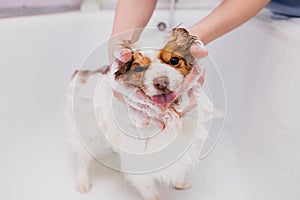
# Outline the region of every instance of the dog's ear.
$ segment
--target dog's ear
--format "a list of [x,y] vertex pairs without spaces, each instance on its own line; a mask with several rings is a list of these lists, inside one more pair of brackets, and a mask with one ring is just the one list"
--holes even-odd
[[121,76],[125,74],[130,70],[134,63],[143,64],[142,66],[148,66],[150,62],[149,58],[145,57],[138,51],[134,51],[133,48],[133,44],[132,42],[128,40],[124,40],[122,44],[122,49],[115,52],[116,61],[118,66],[118,70],[114,73],[116,81]]
[[109,65],[105,65],[101,67],[96,70],[82,70],[84,69],[79,70],[75,70],[71,78],[72,81],[74,77],[77,76],[82,83],[85,83],[90,76],[96,74],[100,73],[102,74],[106,74],[110,71],[110,67]]
[[116,81],[121,75],[123,75],[127,72],[128,72],[132,64],[134,58],[133,55],[133,45],[131,41],[127,40],[123,40],[123,43],[120,45],[122,46],[121,50],[118,50],[114,52],[114,55],[116,59],[116,63],[118,67],[118,70],[114,73]]
[[131,65],[132,67],[133,60],[133,56],[132,59],[129,61],[124,63],[119,60],[117,62],[118,66],[118,70],[114,73],[116,81],[121,76],[123,75],[130,70]]
[[188,64],[192,65],[194,61],[194,57],[191,55],[190,51],[190,47],[194,44],[197,39],[195,36],[190,35],[188,31],[186,29],[182,28],[174,28],[171,32],[170,38],[169,39],[166,44],[162,50],[166,52],[173,52],[177,54],[179,54],[186,60]]

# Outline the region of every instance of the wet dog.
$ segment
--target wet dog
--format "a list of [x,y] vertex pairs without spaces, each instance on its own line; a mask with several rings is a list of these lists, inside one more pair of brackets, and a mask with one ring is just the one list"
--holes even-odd
[[[150,154],[168,146],[178,138],[183,141],[175,144],[174,150],[181,152],[170,162],[158,164],[162,159],[161,155],[153,155],[147,164],[138,160],[132,165],[146,168],[152,165],[155,170],[147,169],[149,173],[133,174],[127,173],[123,176],[138,190],[145,200],[156,200],[161,199],[155,184],[158,182],[177,189],[186,189],[190,187],[184,176],[189,168],[199,163],[199,154],[207,131],[203,125],[212,118],[213,106],[201,89],[203,81],[204,71],[200,69],[197,62],[190,53],[190,47],[198,41],[183,28],[173,29],[168,39],[159,50],[139,49],[128,41],[122,42],[123,49],[117,53],[116,59],[110,66],[95,71],[85,70],[79,70],[74,72],[67,97],[67,111],[71,133],[71,141],[73,148],[77,155],[78,165],[77,179],[79,191],[86,192],[92,187],[89,172],[90,163],[96,156],[82,146],[83,140],[87,141],[84,147],[100,147],[97,151],[100,157],[113,152],[117,153],[120,161],[119,166],[120,171],[128,171],[126,158],[121,150],[137,153]],[[116,115],[115,106],[112,106],[112,99],[116,100],[126,108],[130,126],[140,130],[138,139],[130,137],[122,132],[115,122]],[[150,137],[142,131],[154,126],[160,130],[158,136]],[[81,142],[73,131],[90,133],[80,137]],[[96,87],[100,75],[102,77],[103,85]],[[97,118],[95,123],[100,127],[100,131],[90,122]],[[192,142],[185,143],[188,137]]]

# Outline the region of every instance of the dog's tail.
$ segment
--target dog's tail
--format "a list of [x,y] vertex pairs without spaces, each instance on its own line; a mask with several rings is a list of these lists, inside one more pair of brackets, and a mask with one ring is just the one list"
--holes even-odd
[[73,78],[75,77],[80,78],[77,80],[83,83],[85,83],[90,76],[96,74],[100,73],[100,74],[104,75],[108,73],[110,71],[110,67],[109,65],[105,65],[101,67],[96,70],[75,70],[73,74],[72,75],[71,80],[75,79]]

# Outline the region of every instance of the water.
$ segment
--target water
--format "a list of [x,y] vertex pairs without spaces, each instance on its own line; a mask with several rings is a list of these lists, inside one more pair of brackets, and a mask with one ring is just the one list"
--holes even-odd
[[175,25],[175,6],[177,1],[175,0],[170,0],[169,9],[169,28],[173,28]]

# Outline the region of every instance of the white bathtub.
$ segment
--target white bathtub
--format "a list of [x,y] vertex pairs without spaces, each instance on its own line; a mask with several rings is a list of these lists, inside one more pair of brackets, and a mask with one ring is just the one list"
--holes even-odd
[[[113,11],[102,11],[98,13],[82,13],[78,12],[30,17],[4,19],[0,19],[0,50],[1,82],[0,86],[1,96],[0,112],[1,128],[0,153],[1,160],[0,181],[0,199],[10,200],[24,199],[28,200],[47,199],[116,199],[131,200],[140,198],[132,188],[123,183],[121,175],[97,164],[93,167],[94,184],[93,189],[87,194],[78,194],[73,187],[75,182],[73,156],[67,144],[62,110],[65,91],[72,72],[76,69],[95,46],[108,38],[112,25]],[[300,198],[300,47],[300,20],[280,21],[271,21],[266,13],[260,16],[208,46],[211,56],[219,67],[223,77],[227,93],[227,118],[222,137],[212,154],[208,157],[188,176],[193,187],[186,191],[175,191],[167,189],[161,189],[164,199],[249,200],[280,200],[284,199],[295,200]],[[189,25],[205,15],[208,11],[190,10],[178,10],[176,14],[177,23],[184,21]],[[161,21],[168,22],[167,11],[157,11],[150,25],[154,26]]]

